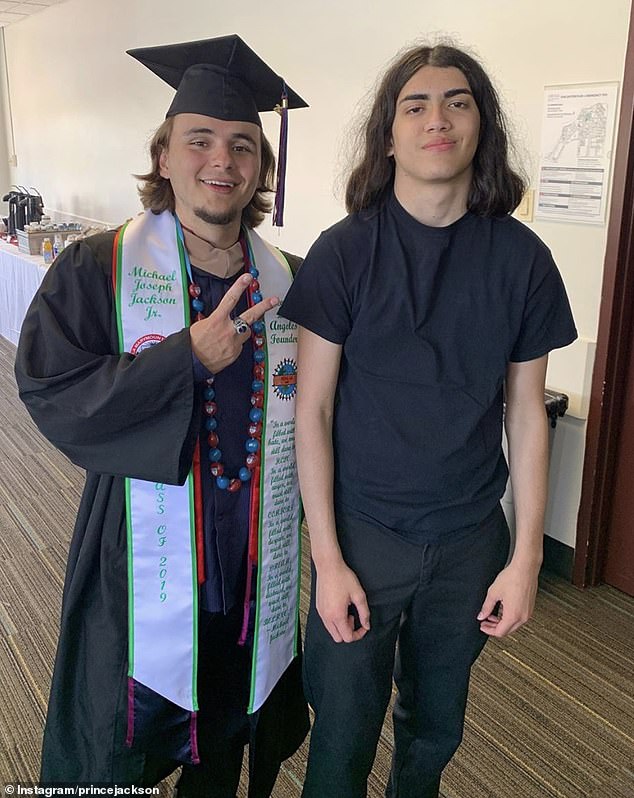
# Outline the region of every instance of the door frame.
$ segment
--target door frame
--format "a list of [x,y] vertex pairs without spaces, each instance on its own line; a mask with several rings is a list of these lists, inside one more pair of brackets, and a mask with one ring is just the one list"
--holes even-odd
[[634,7],[631,12],[621,99],[620,114],[614,159],[611,209],[609,217],[598,330],[587,427],[581,496],[577,524],[573,582],[578,587],[597,585],[601,579],[611,517],[611,497],[618,442],[619,424],[623,410],[625,364],[628,357],[634,305]]

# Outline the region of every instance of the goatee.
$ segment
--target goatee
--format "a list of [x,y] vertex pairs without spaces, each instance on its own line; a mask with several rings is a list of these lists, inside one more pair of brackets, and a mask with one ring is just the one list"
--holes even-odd
[[194,208],[194,214],[201,220],[211,225],[222,226],[232,224],[236,220],[238,213],[237,209],[230,209],[222,213],[211,213],[203,208]]

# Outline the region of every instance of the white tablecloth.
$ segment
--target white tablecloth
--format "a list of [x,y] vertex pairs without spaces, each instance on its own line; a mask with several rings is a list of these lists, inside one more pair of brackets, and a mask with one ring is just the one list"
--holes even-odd
[[20,329],[27,309],[47,270],[41,256],[32,256],[19,252],[17,247],[0,240],[0,335],[17,345]]

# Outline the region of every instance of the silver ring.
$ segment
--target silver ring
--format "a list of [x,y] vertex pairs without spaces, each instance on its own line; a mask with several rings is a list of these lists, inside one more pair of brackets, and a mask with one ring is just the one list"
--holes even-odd
[[250,327],[248,323],[242,318],[239,316],[232,320],[232,321],[236,334],[240,335],[250,331]]

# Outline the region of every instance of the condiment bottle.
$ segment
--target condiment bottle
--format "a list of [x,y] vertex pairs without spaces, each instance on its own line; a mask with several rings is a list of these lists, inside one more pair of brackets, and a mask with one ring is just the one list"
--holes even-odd
[[53,259],[53,246],[49,237],[45,237],[42,244],[42,253],[45,265],[48,265],[52,263]]

